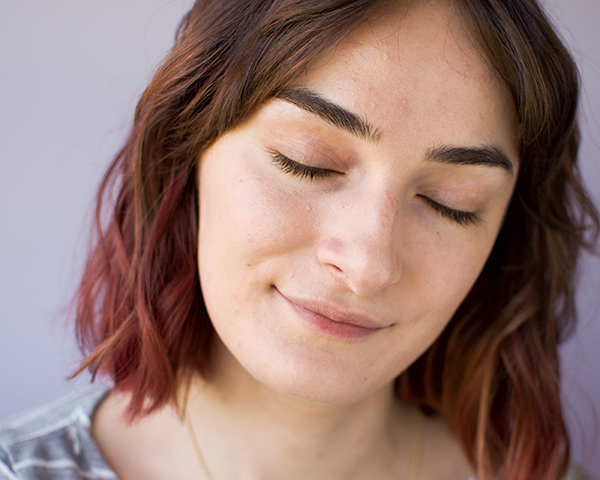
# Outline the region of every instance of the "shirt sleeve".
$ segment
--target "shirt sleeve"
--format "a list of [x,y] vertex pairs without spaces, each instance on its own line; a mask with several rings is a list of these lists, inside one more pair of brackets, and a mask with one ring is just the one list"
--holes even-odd
[[14,470],[12,466],[13,464],[12,459],[8,451],[3,444],[0,443],[0,480],[20,480],[20,478]]

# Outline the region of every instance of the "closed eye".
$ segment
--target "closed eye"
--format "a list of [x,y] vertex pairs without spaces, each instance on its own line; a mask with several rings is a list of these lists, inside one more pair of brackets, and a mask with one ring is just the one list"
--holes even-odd
[[269,150],[269,154],[271,155],[273,162],[281,168],[284,172],[297,177],[310,180],[329,177],[338,173],[332,170],[321,168],[299,163],[274,150]]
[[454,209],[439,203],[425,196],[419,195],[433,210],[443,217],[463,226],[474,225],[478,225],[482,223],[481,217],[475,213]]

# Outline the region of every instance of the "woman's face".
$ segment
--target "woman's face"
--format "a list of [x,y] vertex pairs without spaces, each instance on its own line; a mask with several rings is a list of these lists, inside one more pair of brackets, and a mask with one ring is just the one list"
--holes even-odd
[[202,156],[199,171],[200,212],[199,265],[202,289],[208,312],[226,349],[259,384],[306,400],[323,403],[345,403],[368,396],[388,384],[426,350],[445,327],[479,275],[495,241],[516,180],[518,134],[509,97],[463,29],[456,13],[444,3],[434,1],[370,21],[339,44],[303,75],[286,97],[272,99],[247,121],[217,140]]

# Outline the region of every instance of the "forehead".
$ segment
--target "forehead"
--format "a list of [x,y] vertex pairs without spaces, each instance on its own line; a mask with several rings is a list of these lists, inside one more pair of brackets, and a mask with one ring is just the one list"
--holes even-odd
[[301,81],[327,96],[331,100],[363,116],[382,130],[384,136],[399,131],[430,135],[432,142],[446,142],[451,138],[454,143],[493,142],[511,146],[510,156],[517,156],[518,130],[514,108],[506,86],[499,80],[479,45],[469,34],[459,13],[452,3],[442,0],[410,2],[410,6],[398,5],[380,12],[355,30],[313,64]]

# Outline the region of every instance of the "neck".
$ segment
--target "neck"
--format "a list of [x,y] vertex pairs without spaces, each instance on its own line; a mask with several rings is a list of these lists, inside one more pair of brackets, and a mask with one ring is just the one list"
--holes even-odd
[[188,411],[202,455],[214,480],[234,478],[266,479],[287,478],[335,479],[368,478],[402,478],[397,471],[398,465],[410,465],[415,442],[416,418],[413,410],[397,401],[392,384],[388,384],[366,398],[343,404],[316,404],[277,392],[256,381],[229,355],[222,355],[214,376],[208,384],[198,380],[192,386],[188,399]]

